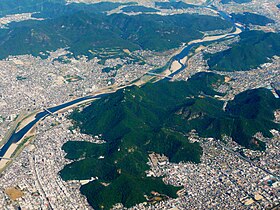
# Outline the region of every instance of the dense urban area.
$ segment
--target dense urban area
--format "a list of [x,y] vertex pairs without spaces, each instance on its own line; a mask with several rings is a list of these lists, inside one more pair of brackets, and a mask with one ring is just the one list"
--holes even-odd
[[[5,144],[14,131],[21,128],[30,121],[24,117],[34,115],[40,111],[78,98],[102,93],[132,84],[139,78],[145,80],[151,70],[162,68],[177,54],[184,48],[187,42],[179,48],[161,52],[145,49],[136,50],[103,48],[91,53],[96,56],[89,60],[86,55],[70,56],[70,49],[60,48],[49,52],[47,59],[29,54],[13,56],[0,60],[0,147]],[[163,177],[164,183],[176,186],[183,186],[183,190],[177,192],[178,198],[166,198],[137,204],[129,209],[279,209],[280,199],[280,131],[273,128],[271,138],[265,137],[260,133],[254,134],[256,138],[266,143],[266,151],[252,150],[239,145],[228,136],[224,136],[223,139],[201,138],[194,129],[187,136],[191,142],[198,142],[202,148],[203,154],[199,163],[188,162],[172,163],[162,154],[150,153],[147,163],[150,169],[145,172],[148,177]],[[92,209],[86,198],[80,191],[80,187],[98,179],[97,176],[87,180],[63,180],[59,174],[62,169],[73,161],[66,158],[66,152],[61,148],[67,141],[83,141],[99,144],[106,144],[106,139],[102,139],[102,135],[91,136],[81,133],[69,117],[76,109],[82,110],[92,102],[88,102],[52,113],[37,123],[23,139],[15,145],[9,157],[1,160],[0,169],[0,209]],[[201,72],[212,72],[225,76],[225,81],[214,90],[225,94],[218,98],[224,102],[224,106],[238,94],[249,89],[264,88],[271,90],[275,98],[279,98],[280,82],[280,54],[272,56],[269,60],[258,67],[244,71],[222,71],[218,69],[211,69],[205,56],[228,50],[243,38],[231,34],[229,38],[205,44],[197,45],[186,59],[181,59],[179,67],[170,66],[165,72],[166,76],[150,73],[150,77],[159,80],[165,77],[173,81],[186,81],[195,74]],[[274,21],[265,25],[247,24],[246,29],[278,33],[280,28],[280,0],[249,1],[243,4],[232,1],[226,4],[218,0],[208,1],[218,10],[231,14],[253,13],[262,15]],[[148,13],[162,15],[183,14],[183,13],[215,16],[219,15],[210,7],[194,7],[167,9],[156,7],[154,1],[136,0],[138,4],[158,10]],[[26,20],[41,21],[45,18],[31,16],[33,12],[32,13],[12,14],[0,18],[0,29],[7,29],[10,23],[19,23]],[[128,15],[138,15],[142,12],[123,12],[124,5],[107,12],[107,14],[124,13]],[[213,36],[232,32],[221,30],[205,32],[205,36]],[[68,3],[86,3],[91,4],[99,2],[95,0],[69,0]],[[186,0],[185,3],[198,5],[206,3],[201,0]],[[280,124],[280,109],[274,111],[275,123]],[[116,204],[113,209],[128,209],[121,204]],[[100,54],[108,56],[114,54],[105,60]],[[178,74],[171,74],[181,68]],[[240,21],[241,26],[246,25]],[[119,52],[121,56],[115,56]]]

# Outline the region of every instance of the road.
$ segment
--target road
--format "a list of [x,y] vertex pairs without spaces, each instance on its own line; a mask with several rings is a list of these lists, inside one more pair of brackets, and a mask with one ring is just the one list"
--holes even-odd
[[[102,93],[93,95],[89,95],[81,98],[76,99],[72,101],[64,103],[55,107],[45,108],[43,112],[39,112],[36,116],[36,119],[31,122],[26,126],[17,132],[13,134],[4,146],[0,150],[0,157],[5,155],[6,151],[8,150],[12,143],[15,143],[19,141],[32,129],[36,126],[36,123],[52,113],[62,110],[68,107],[79,104],[86,101],[90,99],[95,99],[116,91],[123,88],[137,84],[143,77],[149,76],[149,79],[145,79],[145,83],[150,81],[169,70],[169,66],[167,64],[167,68],[162,70],[161,72],[156,72],[159,74],[155,74],[152,70],[145,74],[137,80],[134,81],[124,86],[119,87],[115,87],[113,90],[109,88],[105,89],[102,89]],[[217,41],[223,39],[228,36],[233,34],[237,35],[238,33],[234,32],[230,32],[221,36],[208,36],[207,39],[195,40],[186,45],[178,54],[171,58],[171,60],[167,63],[171,63],[177,59],[183,56],[184,57],[189,55],[191,49],[197,45],[202,45],[201,44],[209,42],[209,40],[213,41]],[[183,66],[183,67],[173,73],[167,74],[160,79],[169,79],[183,70],[187,66]],[[230,16],[222,12],[217,10],[216,12],[227,19],[230,19]],[[238,26],[232,21],[231,22],[237,31]],[[205,6],[209,8],[209,5]],[[212,10],[214,9],[216,8],[212,8]],[[213,37],[213,39],[210,38]],[[10,157],[5,157],[8,158]],[[1,157],[0,160],[1,162]]]
[[35,177],[35,181],[36,189],[38,189],[40,194],[41,195],[42,195],[44,199],[47,203],[49,209],[52,210],[53,210],[53,208],[51,204],[46,196],[46,194],[40,182],[40,177],[39,179],[38,173],[36,169],[35,160],[36,157],[34,156],[29,155],[29,160],[30,166],[32,173]]
[[255,167],[256,167],[268,174],[274,177],[279,181],[280,181],[280,177],[276,174],[275,174],[268,170],[255,164],[254,162],[238,153],[232,150],[224,145],[218,141],[217,142],[219,146],[220,146],[229,152],[240,158],[245,161],[249,163]]

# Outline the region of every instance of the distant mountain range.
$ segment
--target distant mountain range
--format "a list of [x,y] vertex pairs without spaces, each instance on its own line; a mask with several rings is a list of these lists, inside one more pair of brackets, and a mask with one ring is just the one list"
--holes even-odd
[[[59,16],[49,18],[51,8],[45,10],[42,13],[36,14],[36,17],[43,17],[48,19],[41,21],[25,21],[17,23],[11,23],[8,29],[4,29],[0,30],[0,58],[3,59],[10,55],[30,54],[37,56],[42,52],[54,50],[61,48],[68,48],[75,56],[82,55],[92,56],[89,50],[101,48],[117,48],[133,50],[139,49],[159,51],[163,51],[179,47],[183,43],[203,37],[203,31],[222,29],[226,29],[232,27],[230,23],[218,17],[209,16],[184,14],[163,16],[159,15],[150,15],[146,14],[131,16],[120,14],[106,15],[101,13],[91,12],[92,7],[96,8],[96,5],[86,6],[78,11],[74,5],[67,9],[63,10]],[[55,11],[60,7],[52,9]]]

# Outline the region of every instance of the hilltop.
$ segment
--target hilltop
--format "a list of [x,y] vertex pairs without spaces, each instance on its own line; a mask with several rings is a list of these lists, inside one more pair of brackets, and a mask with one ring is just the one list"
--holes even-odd
[[[98,176],[98,180],[82,186],[81,191],[87,198],[90,204],[96,209],[109,209],[113,204],[121,202],[127,207],[131,207],[137,203],[146,201],[143,195],[149,194],[152,190],[171,197],[176,197],[175,191],[181,189],[165,185],[160,178],[152,178],[146,177],[145,172],[148,168],[148,154],[155,152],[167,156],[171,162],[190,161],[199,163],[202,151],[198,143],[190,143],[185,135],[194,129],[203,137],[221,138],[225,135],[230,136],[238,143],[248,148],[265,150],[265,144],[252,136],[261,131],[266,136],[271,136],[269,130],[273,128],[279,129],[279,125],[273,122],[274,118],[273,111],[280,108],[280,101],[267,89],[248,90],[236,96],[234,100],[230,101],[224,111],[222,102],[216,97],[224,95],[215,91],[218,86],[224,83],[224,77],[213,73],[198,73],[186,82],[182,81],[174,82],[162,81],[155,83],[149,83],[140,88],[135,86],[123,89],[94,102],[82,111],[75,111],[71,117],[75,125],[84,133],[91,135],[101,134],[107,143],[99,145],[83,142],[67,142],[63,147],[69,159],[75,160],[61,171],[61,175],[64,180],[81,179],[87,179]],[[97,158],[104,155],[104,159]],[[112,197],[107,195],[118,195]]]
[[[184,14],[163,16],[157,15],[147,14],[132,16],[121,14],[106,15],[101,13],[95,13],[84,11],[79,11],[52,19],[47,19],[43,21],[28,21],[10,24],[10,28],[0,30],[0,37],[2,41],[0,44],[0,58],[3,59],[10,55],[30,54],[37,56],[59,48],[68,48],[75,56],[82,55],[86,55],[91,56],[90,50],[101,48],[117,48],[133,50],[139,49],[159,51],[163,51],[179,47],[183,43],[202,37],[204,31],[230,28],[231,24],[217,17]],[[15,47],[10,48],[11,44]]]
[[275,21],[262,15],[246,12],[241,14],[236,14],[234,13],[230,15],[237,21],[240,22],[245,25],[248,26],[251,24],[253,25],[257,25],[264,26],[270,23],[275,23]]
[[240,41],[232,45],[230,49],[213,54],[209,54],[204,57],[208,60],[208,64],[211,69],[221,71],[244,71],[256,68],[265,63],[270,61],[271,58],[276,55],[279,56],[280,54],[280,33],[271,33],[273,32],[266,33],[262,31],[245,31],[240,34]]

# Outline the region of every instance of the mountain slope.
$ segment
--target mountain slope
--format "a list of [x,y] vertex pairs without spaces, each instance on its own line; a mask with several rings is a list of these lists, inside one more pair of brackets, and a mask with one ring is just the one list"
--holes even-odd
[[54,50],[61,48],[68,48],[75,56],[82,55],[91,55],[90,50],[101,48],[115,48],[128,49],[132,51],[140,48],[148,50],[163,51],[179,47],[183,42],[187,42],[193,39],[201,38],[203,35],[202,31],[230,28],[231,24],[217,17],[193,15],[186,14],[165,16],[155,15],[142,15],[130,16],[122,14],[116,14],[108,16],[104,14],[92,12],[87,10],[73,13],[42,21],[26,21],[10,24],[9,29],[4,29],[0,30],[0,59],[6,58],[9,55],[31,54],[37,56],[42,52]]
[[[225,135],[231,136],[238,143],[252,149],[265,149],[265,144],[254,138],[255,133],[261,132],[266,136],[271,136],[269,129],[280,129],[279,124],[274,123],[273,111],[280,108],[280,99],[276,99],[270,90],[262,89],[248,90],[236,96],[234,100],[229,101],[225,111],[223,109],[223,101],[217,100],[216,95],[223,95],[213,90],[224,82],[224,77],[213,73],[198,73],[186,82],[181,81],[175,82],[162,81],[155,83],[149,83],[140,88],[135,86],[123,89],[97,100],[80,112],[76,111],[71,116],[76,127],[80,128],[81,132],[91,135],[97,135],[101,134],[106,143],[99,145],[90,143],[70,141],[63,146],[68,158],[74,160],[61,171],[61,175],[64,180],[81,179],[89,179],[97,176],[98,180],[89,183],[81,188],[82,193],[87,196],[88,201],[95,209],[108,209],[116,203],[122,203],[127,207],[131,207],[137,203],[146,201],[145,195],[149,195],[152,190],[171,197],[176,197],[174,192],[179,189],[172,186],[165,186],[160,178],[152,178],[146,177],[146,172],[149,168],[147,164],[149,154],[153,152],[164,155],[169,158],[170,162],[190,161],[199,163],[202,151],[198,143],[190,143],[185,135],[194,128],[201,137],[220,138]],[[101,155],[104,159],[98,159]]]
[[208,60],[208,64],[210,69],[214,69],[220,71],[244,71],[256,68],[265,63],[270,61],[268,60],[276,55],[279,56],[280,54],[280,33],[267,33],[260,31],[247,31],[240,34],[240,41],[232,45],[230,49],[220,52],[213,54],[209,54],[205,56]]
[[264,26],[270,23],[275,23],[275,21],[262,15],[246,12],[242,14],[236,14],[234,13],[230,15],[237,21],[248,26],[251,24],[253,25],[257,25]]

